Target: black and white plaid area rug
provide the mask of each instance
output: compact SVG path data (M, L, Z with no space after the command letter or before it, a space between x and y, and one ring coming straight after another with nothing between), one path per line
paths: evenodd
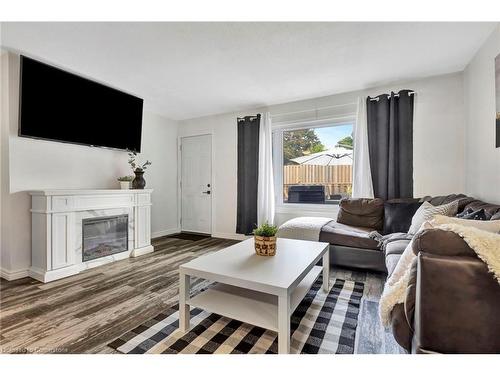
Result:
M108 345L122 353L157 353L172 354L185 353L189 354L198 353L210 354L215 353L227 354L232 353L277 353L277 333L245 323L195 308L191 309L191 330L183 334L178 331L178 304L153 319L139 326ZM328 295L322 291L322 281L320 277L291 316L291 353L329 353L352 354L354 350L355 336L360 305L364 287L364 283L335 279Z

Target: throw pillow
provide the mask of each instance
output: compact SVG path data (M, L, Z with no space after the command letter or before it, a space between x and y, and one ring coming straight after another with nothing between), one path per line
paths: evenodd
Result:
M418 231L420 227L424 222L432 219L436 214L447 216L452 216L456 215L458 208L458 201L454 201L447 204L442 205L438 206L434 206L428 202L424 202L416 212L411 221L411 225L407 233L414 235Z
M460 218L463 218L461 219L476 220L490 220L491 216L483 209L479 209L479 210L468 213Z
M384 234L399 233L406 233L410 227L412 218L415 213L422 204L421 202L384 202L384 221L383 232Z
M448 224L457 224L465 226L474 227L478 229L490 232L496 233L500 233L500 220L490 220L486 221L476 220L471 220L456 218L449 217L440 215L436 215L431 222L433 225Z
M458 218L462 218L467 215L475 211L471 208L468 208L455 216Z

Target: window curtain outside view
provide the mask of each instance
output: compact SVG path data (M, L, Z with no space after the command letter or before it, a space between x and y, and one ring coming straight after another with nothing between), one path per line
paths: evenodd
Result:
M353 137L353 123L288 130L283 131L283 203L318 204L333 204L345 197L350 197L352 192Z

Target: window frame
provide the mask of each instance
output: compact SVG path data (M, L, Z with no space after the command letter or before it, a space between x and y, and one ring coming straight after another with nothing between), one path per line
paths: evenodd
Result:
M285 122L274 124L272 126L273 142L272 140L274 180L275 192L275 209L276 213L295 213L300 212L313 214L318 213L330 212L336 209L338 202L331 204L284 203L283 198L283 132L304 129L322 128L346 125L353 125L353 134L356 124L356 115L351 115L342 117L317 120Z

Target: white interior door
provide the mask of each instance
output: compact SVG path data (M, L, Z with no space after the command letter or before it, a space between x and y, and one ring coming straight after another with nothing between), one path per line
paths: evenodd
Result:
M211 192L212 174L211 135L203 135L201 136L185 137L181 139L181 230L185 231L211 234L211 204L212 196Z

